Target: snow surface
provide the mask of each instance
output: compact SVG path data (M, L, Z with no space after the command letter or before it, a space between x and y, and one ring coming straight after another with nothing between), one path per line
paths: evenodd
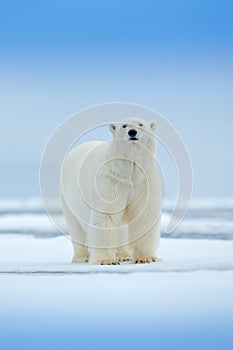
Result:
M73 273L110 273L151 272L183 272L207 270L218 271L233 271L233 241L209 240L175 239L161 239L158 255L164 261L151 264L145 264L137 265L124 263L119 266L94 266L86 264L70 264L72 256L72 246L70 241L67 237L61 236L54 238L49 238L43 239L17 235L0 235L0 273L6 272L19 273L62 273L66 274Z
M233 339L230 331L233 320L233 241L186 239L161 239L159 254L165 261L151 264L141 265L123 264L119 266L90 266L86 264L69 264L72 254L71 242L65 237L61 236L54 238L34 238L33 236L2 234L0 238L0 308L1 312L0 331L2 348L7 349L120 349L147 349L155 347L161 349L209 349L232 349Z
M163 211L161 229L163 237L169 238L212 239L233 240L233 200L229 199L212 201L207 200L194 201L186 214L185 218L179 227L171 234L166 233L167 226L170 220L172 209L172 203L166 203ZM35 198L24 200L20 199L0 200L0 233L16 233L32 235L36 237L54 237L60 235L60 232L53 226L44 210L41 200ZM57 201L52 201L51 206L50 215L52 212L53 217L63 230L63 232L67 232L67 228L62 214Z
M85 264L71 264L72 246L68 238L60 234L50 223L38 198L25 201L20 200L0 201L0 349L40 350L81 349L163 349L182 350L191 349L232 350L233 344L232 326L233 322L233 201L208 201L194 203L182 224L176 231L168 235L163 232L158 255L164 261L156 263L143 265L123 264L119 266L92 266ZM166 226L170 211L168 204L161 224ZM54 205L54 215L60 215L59 209Z

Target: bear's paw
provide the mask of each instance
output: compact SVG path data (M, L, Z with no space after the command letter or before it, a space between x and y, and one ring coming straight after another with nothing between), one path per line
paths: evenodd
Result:
M146 257L141 257L134 260L134 263L137 264L141 264L155 262L159 262L163 260L154 256L150 257L148 256L144 256Z

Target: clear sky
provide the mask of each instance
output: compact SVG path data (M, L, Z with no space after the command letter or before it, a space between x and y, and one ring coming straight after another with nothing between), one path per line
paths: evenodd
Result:
M170 120L183 137L191 155L194 171L194 196L233 196L232 174L233 170L232 152L233 148L233 6L232 1L222 0L202 0L110 1L44 1L13 0L0 2L0 89L1 151L0 155L2 186L0 196L38 196L38 167L43 148L54 129L66 118L80 109L104 102L119 101L138 103L156 110ZM174 171L165 154L162 150L158 155L168 174L168 187L170 195L174 195L177 190Z

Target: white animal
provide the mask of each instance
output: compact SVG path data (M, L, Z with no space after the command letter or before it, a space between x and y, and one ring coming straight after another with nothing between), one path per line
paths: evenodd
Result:
M111 124L109 128L112 134L112 140L108 142L95 141L82 144L73 149L66 158L62 167L60 188L63 210L72 240L74 251L73 262L88 262L92 264L118 264L122 261L130 260L135 263L157 262L156 253L160 237L161 191L161 183L159 173L154 159L156 144L154 134L157 124L153 121L149 123L139 118L132 118L119 123Z

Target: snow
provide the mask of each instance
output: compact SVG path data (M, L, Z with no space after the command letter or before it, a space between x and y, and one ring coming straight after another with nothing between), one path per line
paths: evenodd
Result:
M218 217L210 217L210 213L207 211L201 213L205 217L200 217L199 209L192 212L190 212L178 228L171 234L166 234L166 229L170 219L170 214L166 213L163 213L161 227L163 237L170 238L183 238L212 239L233 240L233 211L228 210L227 212L223 211L220 212L216 210ZM49 219L46 213L42 209L40 213L32 210L27 210L25 213L25 207L23 207L21 213L19 208L14 207L10 213L0 212L0 233L17 233L33 235L36 237L48 237L60 235L60 233L54 226ZM63 230L63 233L67 231L66 225L62 213L56 212L53 217ZM211 214L212 216L216 213L212 211Z
M212 271L229 271L233 270L233 241L210 240L174 239L161 239L158 255L164 260L153 264L137 265L124 263L119 266L94 266L86 264L70 264L72 256L72 246L70 240L64 236L42 239L29 236L13 235L0 235L0 273L8 273L12 272L17 273L62 273L66 274L93 273L114 273L149 272L153 273L160 272L186 272L207 270Z
M87 264L71 264L72 248L70 240L56 231L47 218L38 200L29 200L22 203L18 200L0 203L0 324L1 349L39 349L53 349L147 349L151 348L164 349L233 349L232 325L233 321L233 246L232 203L221 204L221 209L214 205L209 208L207 203L196 203L176 232L161 238L158 255L163 261L151 264L137 265L125 263L118 266L91 266ZM168 219L169 210L163 217L163 226ZM56 208L55 215L60 215Z
M123 264L119 266L90 266L86 264L70 264L72 253L72 246L68 238L61 236L54 238L37 238L27 235L1 234L0 239L0 307L1 311L0 330L2 348L7 349L107 349L143 349L151 348L168 349L209 349L231 349L233 342L231 327L233 319L233 241L186 239L161 239L159 254L164 260L157 263L142 265Z

